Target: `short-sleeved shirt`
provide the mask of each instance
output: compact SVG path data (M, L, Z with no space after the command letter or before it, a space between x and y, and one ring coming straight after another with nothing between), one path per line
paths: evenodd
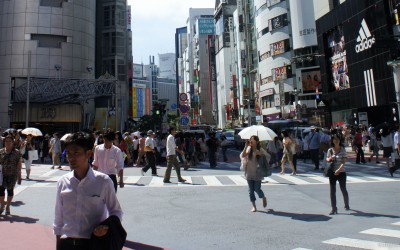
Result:
M3 149L0 149L0 163L2 166L3 180L2 187L6 188L7 189L13 189L16 183L18 176L18 165L20 161L21 155L18 150L12 150L9 154L7 153L5 148L1 148Z
M332 169L334 172L338 169L340 168L341 164L344 164L346 160L347 156L347 155L346 151L344 147L341 147L339 153L335 154L333 148L329 148L327 152L327 158L332 156L333 154L334 156L334 160L333 164ZM341 172L345 172L345 168L344 166L341 170Z

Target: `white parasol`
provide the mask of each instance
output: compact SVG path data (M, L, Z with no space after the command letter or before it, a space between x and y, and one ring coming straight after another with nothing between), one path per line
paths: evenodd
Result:
M64 135L60 138L60 141L66 141L68 137L72 136L72 133L68 133Z
M259 140L262 141L271 141L277 136L275 132L269 128L262 125L252 125L254 126L247 127L243 129L243 130L239 132L239 137L240 135L241 139L250 139L250 137L254 135L258 136Z
M27 135L31 134L33 136L43 136L42 132L39 129L31 127L30 127L23 129L21 132L22 134Z

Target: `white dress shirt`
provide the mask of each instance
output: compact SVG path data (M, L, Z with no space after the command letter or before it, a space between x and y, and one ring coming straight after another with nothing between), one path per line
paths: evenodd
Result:
M170 134L167 138L166 147L167 156L174 155L176 155L176 144L174 136Z
M104 143L100 145L96 146L94 153L94 159L92 164L97 167L98 167L97 171L101 172L108 175L117 175L120 170L123 169L124 165L124 158L122 154L122 151L117 147L113 145L108 149L104 147Z
M397 131L394 136L394 146L396 149L399 143L400 145L400 132L398 131Z
M74 172L72 171L62 176L57 185L57 190L55 210L55 217L53 227L55 235L59 235L63 238L71 237L72 238L90 238L94 228L111 215L117 215L121 221L123 213L115 193L113 182L108 176L97 171L93 170L89 167L86 177L80 181L74 176Z

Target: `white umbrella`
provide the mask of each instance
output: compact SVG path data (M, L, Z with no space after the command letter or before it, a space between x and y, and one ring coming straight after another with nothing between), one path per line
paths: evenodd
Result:
M23 129L21 132L22 134L27 135L31 134L33 136L43 136L42 132L39 129L31 127L30 127Z
M72 133L68 133L64 135L60 138L60 141L66 141L68 137L69 137L73 134Z
M142 137L140 135L140 131L137 131L132 133L132 137L135 136L139 137L138 138Z
M277 136L275 132L269 128L262 125L252 125L254 126L247 127L238 133L242 140L243 139L250 139L250 137L254 135L258 136L259 140L262 141L271 141Z

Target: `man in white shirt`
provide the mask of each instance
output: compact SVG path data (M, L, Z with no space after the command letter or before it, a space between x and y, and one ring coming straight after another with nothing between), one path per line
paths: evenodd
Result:
M150 129L147 133L148 136L145 141L145 146L144 150L145 152L147 165L144 167L143 167L141 171L142 175L144 175L151 167L152 171L152 176L157 176L156 159L155 140L154 142L155 133L151 130Z
M92 135L87 133L79 132L69 137L66 141L67 157L72 171L66 174L58 181L57 186L55 210L55 217L53 227L57 242L56 250L90 249L90 238L92 233L99 237L104 236L108 230L108 226L98 225L109 216L116 215L121 221L123 213L113 188L113 182L107 175L93 170L89 166L88 161L92 154L94 139Z
M175 140L176 130L174 127L170 127L169 132L170 133L168 137L167 136L166 147L166 151L167 167L164 178L163 182L166 183L171 183L170 178L172 167L176 167L175 168L179 182L185 182L186 180L181 177L180 170L180 166L177 160L176 152L181 153L176 145Z
M397 130L395 134L394 135L394 148L398 151L396 152L400 153L400 126L396 128L398 129Z
M124 186L123 177L124 159L123 155L121 151L118 147L113 145L113 142L115 138L115 132L110 130L105 133L104 138L104 143L99 145L95 147L94 155L94 159L92 165L94 169L107 175L110 177L114 184L115 192L117 191L117 173L119 176L119 183L121 188L125 187Z

